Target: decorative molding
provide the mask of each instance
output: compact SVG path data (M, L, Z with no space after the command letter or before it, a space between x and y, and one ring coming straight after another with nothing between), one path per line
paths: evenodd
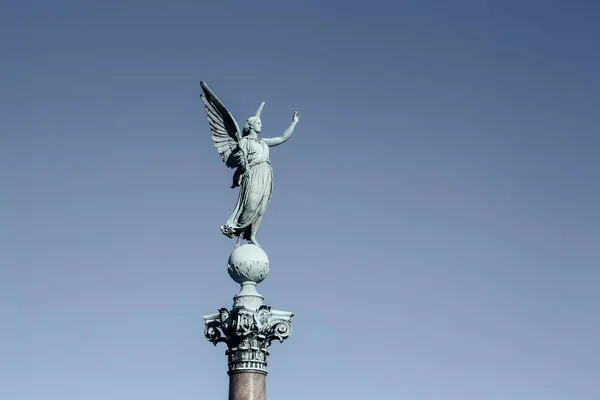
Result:
M234 302L234 308L245 308L251 310L256 310L263 305L263 298L259 293L253 294L244 294L246 293L238 294L233 298Z
M250 260L252 261L244 260L245 261L230 263L227 269L229 274L234 281L241 284L248 281L259 283L265 279L270 270L268 261Z

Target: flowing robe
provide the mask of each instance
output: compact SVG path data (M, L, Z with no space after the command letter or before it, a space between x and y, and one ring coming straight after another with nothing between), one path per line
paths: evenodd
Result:
M243 149L247 156L248 166L241 183L237 202L233 212L222 229L223 233L229 236L238 236L242 234L244 239L249 240L252 233L252 231L256 232L268 205L271 199L273 187L273 173L269 157L269 146L262 140L258 138L244 137L240 141L240 148Z

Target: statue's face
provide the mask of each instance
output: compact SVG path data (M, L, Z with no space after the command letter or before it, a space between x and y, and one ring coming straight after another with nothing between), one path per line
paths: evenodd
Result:
M253 121L252 120L251 125L252 127L255 132L260 133L262 129L262 123L260 119L257 119Z

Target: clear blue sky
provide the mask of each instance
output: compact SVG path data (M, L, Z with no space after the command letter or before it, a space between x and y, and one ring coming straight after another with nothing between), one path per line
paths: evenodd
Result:
M229 188L231 176L213 149L200 98L199 80L205 80L242 122L264 101L263 135L281 135L297 109L302 117L291 141L272 150L276 189L258 238L271 257L272 271L260 289L272 307L295 312L293 336L285 343L272 345L268 391L270 399L553 400L596 400L600 398L600 57L600 7L596 1L200 1L78 1L3 0L0 15L0 396L7 400L101 400L226 399L227 391L225 346L213 347L203 337L203 316L231 303L237 288L224 269L233 244L218 231L235 204L237 192Z

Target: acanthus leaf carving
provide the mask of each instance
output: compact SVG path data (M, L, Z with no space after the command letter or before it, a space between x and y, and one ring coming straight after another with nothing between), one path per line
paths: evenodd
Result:
M227 354L228 356L229 372L243 370L250 370L266 372L268 349L272 341L277 340L282 342L291 335L291 319L293 315L291 312L272 310L270 306L262 305L256 311L242 307L236 308L230 311L224 308L220 309L218 313L205 316L205 337L215 345L224 341L228 346Z

